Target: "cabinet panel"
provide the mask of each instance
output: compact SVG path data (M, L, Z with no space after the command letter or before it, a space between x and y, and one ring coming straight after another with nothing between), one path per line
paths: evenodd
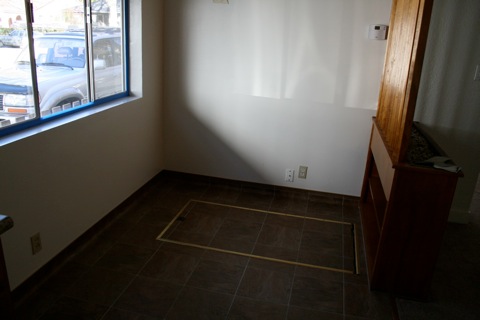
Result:
M395 164L404 160L410 132L409 131L413 121L414 112L421 72L433 0L394 0L392 4L392 11L390 21L390 28L383 76L381 85L377 115L377 120L385 138L386 145L391 154L392 162Z
M376 166L384 193L387 200L389 199L393 180L394 173L393 164L377 126L375 124L372 130L371 147L372 153L375 159Z
M360 205L370 284L370 289L387 291L402 296L417 299L423 299L427 297L434 266L438 255L456 184L459 174L436 169L416 166L406 162L413 122L413 117L421 72L433 0L393 0L388 44L376 118L373 125L370 142Z
M389 168L391 185L389 198L385 198L383 182L378 163L385 163L384 154L372 150L386 150L386 146L381 146L382 140L374 142L376 134L372 134L369 156L369 166L366 171L368 177L365 181L364 190L365 194L362 198L360 205L368 268L371 289L391 292L404 297L418 299L423 299L427 298L434 267L441 245L443 233L446 225L458 178L461 173L454 173L429 167L421 167L407 163L401 163ZM374 122L373 133L378 129Z

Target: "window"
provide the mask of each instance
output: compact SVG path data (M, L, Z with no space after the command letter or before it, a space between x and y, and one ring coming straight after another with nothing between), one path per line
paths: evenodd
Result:
M97 105L104 101L127 95L125 44L125 9L124 0L5 0L0 3L0 135L39 124L54 118L88 107Z

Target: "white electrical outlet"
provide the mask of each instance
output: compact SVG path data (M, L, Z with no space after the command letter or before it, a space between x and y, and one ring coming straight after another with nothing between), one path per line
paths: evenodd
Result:
M302 179L306 179L307 175L308 167L306 166L301 166L299 167L298 178Z
M295 171L292 169L286 169L285 174L285 181L288 182L293 182L294 180L294 175Z

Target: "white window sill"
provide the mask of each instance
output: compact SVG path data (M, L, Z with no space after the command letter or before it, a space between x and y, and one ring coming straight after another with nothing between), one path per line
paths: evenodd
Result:
M8 135L0 138L0 147L29 137L70 123L105 111L134 101L140 98L136 96L129 96L113 100L94 107L84 109L46 122Z

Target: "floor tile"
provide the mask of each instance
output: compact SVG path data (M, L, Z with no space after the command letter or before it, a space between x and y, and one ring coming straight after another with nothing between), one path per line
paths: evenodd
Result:
M346 268L345 263L345 259L340 255L332 255L324 252L304 250L300 250L298 254L298 259L296 260L300 263L327 268L338 270L347 270L353 272L354 269L353 265L349 265L349 268Z
M128 232L133 229L136 224L131 222L132 221L121 219L121 218L114 221L110 224L102 231L101 236L103 238L111 240L116 241L122 237Z
M200 262L191 276L187 284L189 286L200 288L215 292L223 293L234 294L239 284L245 268L234 264L231 264L205 260Z
M52 308L48 310L45 314L41 316L40 320L62 320L66 319L77 320L91 319L93 320L100 319L106 311L107 311L108 307L104 305L100 305L93 302L87 302L72 298L65 297L57 301Z
M53 292L59 294L61 294L67 290L84 275L90 270L90 266L73 261L69 261L62 266L40 289Z
M34 292L18 310L23 320L54 319L150 320L161 319L341 319L348 320L389 319L392 314L391 302L388 295L373 293L369 291L358 211L358 199L350 197L170 172L164 172L149 183L118 209L113 220L104 229L81 246L72 258L59 271ZM307 218L357 222L358 258L359 275L276 262L275 259L327 265L336 269L354 270L355 254L350 224L346 225ZM473 232L462 232L451 227L446 235L453 240L445 243L451 251L458 251L460 241L467 238L473 243L478 239ZM219 249L266 256L269 260L166 242L169 237ZM443 262L436 284L447 284L450 277L458 280L459 286L450 285L454 293L467 282L459 276L445 277L452 263ZM160 241L155 239L182 209L187 220L175 221ZM409 315L420 306L402 302L402 311ZM459 300L437 290L437 298L448 299L452 305ZM478 260L457 256L456 260L466 261L474 267ZM471 286L461 297L478 292ZM446 262L451 255L446 253L441 258ZM267 213L266 209L283 215ZM473 282L477 276L469 276Z
M199 245L204 246L208 246L212 241L215 233L198 233L185 231L173 228L170 234L167 230L166 237L161 237L163 238L174 241L183 243Z
M34 320L38 319L48 311L61 298L61 294L40 288L35 291L22 305L15 310L15 315L17 320Z
M209 247L225 250L242 253L251 254L253 250L255 245L255 241L251 241L243 239L238 239L232 238L232 235L228 235L220 236L218 235L210 242Z
M203 234L213 236L218 230L222 224L225 218L224 212L218 212L220 206L210 206L210 208L202 204L196 204L189 212L182 214L182 218L183 218L176 228L174 232L181 231L179 232Z
M319 220L310 219L306 219L305 222L304 227L304 231L317 232L324 234L335 234L339 235L343 234L344 230L345 227L343 223L332 222Z
M362 285L347 283L345 286L345 313L348 315L355 316L368 317L371 311L371 307L369 290L368 285Z
M253 210L247 206L245 207L230 207L226 209L228 209L227 214L228 219L235 221L247 222L254 223L258 223L262 224L265 220L268 215L266 211L257 211L253 208Z
M293 274L288 272L277 271L267 268L261 268L248 266L238 290L237 295L248 298L280 304L288 304L292 286Z
M133 282L119 298L114 305L115 308L143 314L153 317L159 318L163 318L176 300L182 288L182 286L155 279L142 277L137 277Z
M344 199L343 206L343 217L344 221L348 222L357 223L361 223L359 205L359 200L348 199Z
M265 224L262 229L260 233L258 238L257 243L262 245L274 247L278 247L295 250L298 250L300 246L302 236L302 232L301 228L294 228L282 226Z
M318 310L306 308L301 308L294 306L292 306L289 308L287 320L344 320L343 314L337 314Z
M131 226L135 225L142 218L145 213L152 210L151 206L144 203L141 199L143 199L142 195L138 195L138 199L131 201L127 200L128 203L121 204L115 220L123 222Z
M169 208L160 207L150 211L142 217L139 221L139 223L143 224L156 225L160 227L164 227L167 224L175 217L178 212L179 211Z
M319 218L338 220L342 221L343 217L342 197L334 195L321 194L317 193L312 193L309 197L308 206L306 216Z
M87 265L94 265L106 252L112 248L117 241L109 237L105 237L103 233L99 236L95 237L85 245L77 251L75 255L71 260L77 263Z
M257 243L253 251L253 255L264 257L288 261L293 263L297 262L298 258L298 250L286 248L278 246L270 246Z
M134 312L115 308L111 308L105 315L102 319L103 320L158 320L158 317L149 316Z
M343 283L335 281L296 275L294 280L290 305L302 308L312 309L334 313L343 314Z
M152 258L147 264L141 272L140 275L178 284L185 284L200 261L200 257L189 253L195 250L187 251L184 252L162 247Z
M248 242L255 242L260 232L262 225L259 223L252 222L238 221L226 218L217 233L215 237L224 238L232 238L238 240L242 240Z
M190 198L188 194L184 195L175 193L174 191L170 191L166 196L162 196L161 199L161 206L168 208L176 212L180 211L188 201L192 199L193 198Z
M270 208L274 195L274 188L271 186L253 186L245 186L243 187L236 204L240 206L243 206L266 210Z
M67 296L88 302L109 306L115 301L132 280L134 276L126 273L101 268L93 267L66 291Z
M341 272L333 272L327 269L321 269L302 266L297 266L295 270L295 277L299 277L310 278L314 279L331 281L336 282L343 282L345 278L349 273Z
M156 249L162 244L156 238L164 228L160 226L142 223L138 223L122 237L119 240L119 242L132 245Z
M212 250L205 250L205 251L202 257L202 260L226 263L230 265L234 265L242 267L246 266L250 258L246 256L234 254L230 254L221 252L219 252ZM240 250L236 250L242 252L241 248Z
M285 273L292 276L293 278L293 275L297 267L295 265L291 264L274 261L266 259L261 259L251 258L248 265L249 268L252 268L268 270L276 272Z
M144 247L139 247L120 243L113 246L95 265L95 266L117 271L135 274L138 273L155 251L155 249Z
M275 193L270 209L272 211L280 212L290 214L301 216L305 216L307 210L308 204L308 191L283 188L279 188Z
M201 198L202 200L216 202L218 203L231 204L235 203L238 199L241 188L240 184L235 184L227 184L213 185L209 187L205 193Z
M343 236L340 234L331 234L319 232L309 231L304 231L302 235L300 251L301 250L316 252L320 254L343 256Z
M287 310L287 305L284 305L261 301L251 299L237 296L235 299L228 316L228 320L238 320L242 319L261 320L267 319L270 320L283 320L286 318Z
M185 199L189 200L190 199L199 199L205 194L209 187L209 181L194 181L182 180L176 185L172 189L168 194L168 197L172 198Z
M221 319L225 319L233 299L233 295L211 292L206 290L190 287L186 287L181 293L174 305L168 313L165 319L200 319L210 320Z

